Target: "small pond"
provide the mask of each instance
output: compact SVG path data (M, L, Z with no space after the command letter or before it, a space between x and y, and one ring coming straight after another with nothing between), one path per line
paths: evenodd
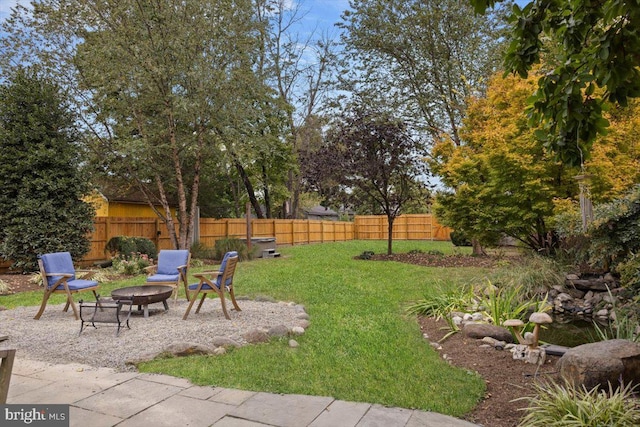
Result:
M598 334L592 319L573 316L564 316L557 314L553 314L553 323L546 325L546 328L541 330L540 335L540 340L546 343L568 347L573 347L584 344L598 341ZM601 329L607 326L599 324Z

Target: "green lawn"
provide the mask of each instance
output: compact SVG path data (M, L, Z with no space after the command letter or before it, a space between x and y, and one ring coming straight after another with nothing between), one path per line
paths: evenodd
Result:
M311 325L303 335L296 338L301 345L297 348L289 348L287 339L276 339L268 343L229 350L225 355L162 359L142 364L139 368L144 372L154 372L187 378L197 384L261 391L329 396L339 399L434 411L459 417L471 410L482 397L485 389L482 379L474 373L453 367L444 361L422 336L415 317L405 314L407 304L487 273L483 270L467 268L427 268L401 263L357 260L353 258L365 251L386 252L386 241L353 241L290 247L278 247L283 257L239 263L235 278L236 294L252 297L267 296L280 300L293 301L304 305L311 318ZM394 241L394 252L405 252L415 249L451 252L453 247L447 242L426 242ZM19 305L38 305L41 299L41 291L21 295L0 297L0 304L10 308ZM138 277L101 286L101 293L108 295L112 288L141 283L145 279ZM56 296L52 303L63 303L63 297Z
M471 410L484 393L484 383L477 375L452 367L442 360L422 337L415 317L405 315L404 309L408 303L429 294L435 283L453 286L468 277L483 273L477 270L425 268L406 264L357 260L352 258L366 250L384 253L386 242L349 242L279 248L283 258L244 262L239 265L234 283L238 294L252 297L267 295L279 300L294 301L304 305L311 318L311 326L304 335L297 338L300 344L298 348L289 348L287 339L233 350L223 356L195 357L157 360L140 366L141 371L163 373L187 378L196 383L249 390L329 396L346 401L360 401L407 408L416 408L459 416ZM396 242L393 249L398 253L413 249L451 251L451 244L438 242Z

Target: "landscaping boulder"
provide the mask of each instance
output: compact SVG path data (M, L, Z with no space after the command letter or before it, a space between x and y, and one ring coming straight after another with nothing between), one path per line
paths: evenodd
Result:
M126 360L126 364L135 366L141 363L149 361L161 356L171 355L177 357L181 357L193 355L198 355L215 354L216 348L202 345L196 343L178 342L169 345L161 351L153 351L142 354L130 359Z
M177 343L173 343L167 346L163 351L163 353L172 355L177 357L181 357L193 355L205 355L213 353L214 347L209 347L195 343L179 342Z
M608 382L615 388L622 382L625 386L631 383L640 385L640 344L625 340L616 339L581 345L566 351L558 362L560 376L570 383L576 386L584 385L588 390L598 385L608 390Z
M283 337L288 335L290 331L289 332L289 328L285 325L281 324L280 325L276 325L269 328L268 333L269 336L278 337Z
M213 345L217 347L241 347L241 344L234 340L230 338L223 336L215 336L212 340L212 345Z
M485 323L466 323L462 330L465 335L471 338L482 339L486 337L490 337L500 341L504 341L508 343L513 343L514 341L513 337L510 331L502 327Z
M243 337L248 343L253 344L268 342L270 338L269 334L265 331L258 329L253 329L242 335Z

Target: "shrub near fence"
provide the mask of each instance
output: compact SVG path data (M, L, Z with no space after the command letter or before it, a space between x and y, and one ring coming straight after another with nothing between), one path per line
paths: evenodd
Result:
M356 240L385 240L388 235L386 216L356 216L354 222L310 220L252 219L250 223L252 237L275 237L277 245L291 245ZM97 217L94 222L94 231L91 237L91 250L79 264L87 265L107 259L104 249L107 242L114 236L144 237L153 241L158 249L173 249L165 224L157 218L143 217ZM394 220L393 238L399 240L450 240L450 229L440 225L431 214L403 215ZM247 239L247 222L245 218L231 219L217 219L201 218L199 226L199 242L208 247L214 247L216 240L228 238ZM11 262L0 263L0 270L8 268Z

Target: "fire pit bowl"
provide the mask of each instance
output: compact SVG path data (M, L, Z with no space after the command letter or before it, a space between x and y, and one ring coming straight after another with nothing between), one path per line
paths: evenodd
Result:
M168 309L168 305L166 301L171 295L174 289L172 286L152 285L146 286L135 286L116 289L111 292L111 296L113 300L130 300L133 305L138 305L138 312L143 311L145 319L149 316L148 305L155 303L162 302L166 311Z

